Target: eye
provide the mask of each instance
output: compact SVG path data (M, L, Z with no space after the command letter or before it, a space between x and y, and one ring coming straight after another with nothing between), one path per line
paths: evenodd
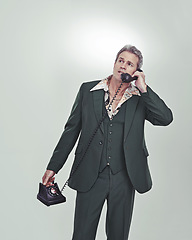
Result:
M128 62L128 66L134 67L132 66L134 65L130 62Z

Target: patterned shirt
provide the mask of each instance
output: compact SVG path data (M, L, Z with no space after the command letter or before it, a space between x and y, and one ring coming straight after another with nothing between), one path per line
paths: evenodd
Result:
M113 112L111 107L109 107L110 101L110 96L109 91L108 84L112 77L112 75L110 75L110 76L100 81L97 85L93 87L90 91L93 91L103 89L105 92L104 98L105 106L107 110L109 118L112 120L113 118L118 112L123 103L128 100L128 99L132 97L132 95L137 95L141 96L140 95L139 91L131 82L128 87L125 91L123 95L118 104Z

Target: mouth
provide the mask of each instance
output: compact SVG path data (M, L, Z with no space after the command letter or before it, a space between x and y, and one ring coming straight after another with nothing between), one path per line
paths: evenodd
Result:
M120 70L118 72L119 74L126 73Z

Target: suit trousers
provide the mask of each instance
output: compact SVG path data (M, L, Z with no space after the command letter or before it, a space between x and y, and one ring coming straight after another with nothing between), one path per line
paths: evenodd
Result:
M125 169L115 174L112 173L110 167L106 166L102 172L100 172L98 177L96 181L90 190L86 192L81 192L77 191L76 204L75 211L74 224L74 228L72 240L95 240L99 220L103 206L106 199L107 203L107 207L106 222L105 228L106 232L107 240L127 240L128 238L132 215L134 202L135 190L132 185L126 170Z

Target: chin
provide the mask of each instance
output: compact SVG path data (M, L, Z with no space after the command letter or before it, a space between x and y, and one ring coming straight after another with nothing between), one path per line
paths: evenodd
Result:
M118 81L122 81L121 78L121 74L118 73L118 74L113 75L115 80Z

